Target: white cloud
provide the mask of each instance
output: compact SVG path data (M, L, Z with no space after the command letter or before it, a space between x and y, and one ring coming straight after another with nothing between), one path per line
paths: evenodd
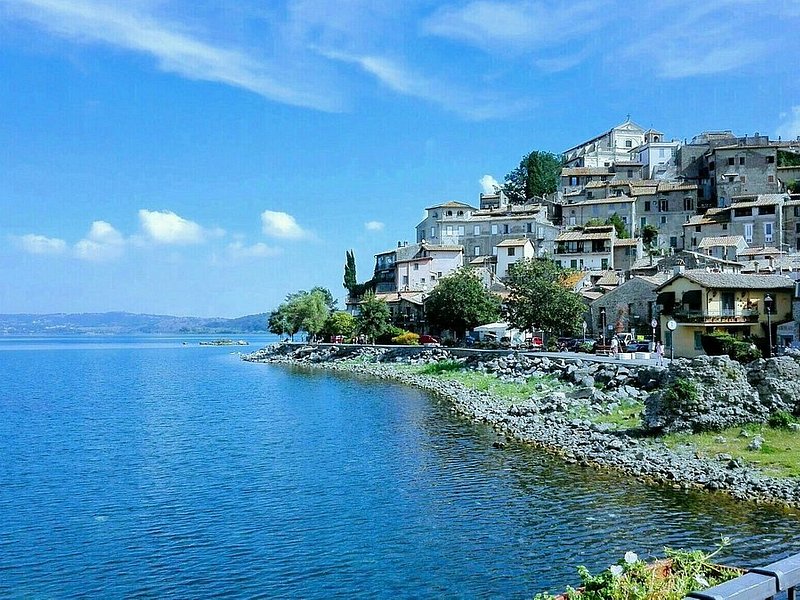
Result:
M305 78L292 77L292 68L278 60L269 62L242 51L208 43L190 34L178 23L167 21L146 13L143 8L153 3L128 3L100 2L93 0L0 0L9 9L7 13L32 23L58 36L81 43L102 43L151 56L157 60L160 69L191 79L217 82L245 89L269 99L288 104L323 110L339 110L330 90L321 91Z
M385 225L383 222L372 220L374 221L369 221L364 224L366 230L371 231L382 231Z
M793 140L800 136L800 105L796 105L791 108L791 113L781 115L782 122L776 131L776 135L785 140Z
M20 245L23 250L31 254L48 255L62 254L66 248L66 242L58 238L49 238L43 235L31 234L27 234L17 238Z
M75 244L74 251L76 257L83 260L98 261L111 260L118 257L122 254L123 248L125 241L122 235L112 225L107 222L99 220L93 222L86 237Z
M495 178L487 174L480 178L480 183L482 190L484 194L492 194L496 193L501 186Z
M274 237L285 239L301 239L309 237L310 233L301 228L293 216L284 212L266 210L261 214L262 226L263 232L267 235Z
M281 254L282 252L280 248L273 247L261 242L250 245L246 245L239 240L228 245L226 250L228 254L232 259L239 260L257 258L264 258L273 257Z
M183 218L171 211L151 211L142 208L138 213L142 228L152 241L163 244L196 244L205 240L205 232L199 224Z

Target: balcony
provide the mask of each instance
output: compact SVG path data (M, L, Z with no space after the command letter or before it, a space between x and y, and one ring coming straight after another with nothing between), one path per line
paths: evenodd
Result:
M672 315L676 321L687 323L722 324L739 324L758 323L760 314L759 311L754 309L724 309L720 311L708 311L684 309L676 309Z

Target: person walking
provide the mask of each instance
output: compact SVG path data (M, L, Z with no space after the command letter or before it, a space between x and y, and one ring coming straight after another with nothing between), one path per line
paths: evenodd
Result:
M619 342L618 337L614 336L611 341L611 353L615 359L619 359Z
M663 365L663 359L664 349L662 344L660 340L656 342L655 349L656 359L657 365Z

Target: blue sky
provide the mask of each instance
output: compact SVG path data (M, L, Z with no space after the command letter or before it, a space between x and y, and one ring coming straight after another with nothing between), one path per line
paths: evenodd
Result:
M500 180L532 148L558 152L630 118L678 140L707 129L731 129L738 133L800 136L800 84L793 50L800 21L798 0L709 0L702 3L671 0L639 4L602 0L540 1L322 0L189 2L184 0L0 0L0 312L80 312L113 310L207 316L233 316L270 310L290 291L324 284L340 297L345 250L355 249L360 280L371 276L373 254L412 238L425 206L451 199L475 203L485 181Z

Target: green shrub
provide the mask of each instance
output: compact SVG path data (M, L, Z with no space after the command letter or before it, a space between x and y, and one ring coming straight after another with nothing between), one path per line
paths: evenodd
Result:
M778 429L789 429L789 426L798 422L796 418L790 413L786 411L779 411L769 416L768 422L769 426Z
M404 345L419 345L419 335L415 333L410 332L406 332L391 339L393 344Z
M668 386L664 392L662 400L671 411L676 411L695 406L700 402L700 393L697 385L694 381L684 378L678 378Z
M754 361L762 357L762 353L752 341L744 340L739 339L724 331L715 331L702 337L702 345L705 353L712 356L719 355L728 355L731 359L744 364Z
M456 360L444 360L426 365L421 369L420 373L434 375L450 372L461 370L463 368L463 364Z
M381 344L387 344L391 343L392 339L396 337L400 336L409 332L401 328L395 326L391 326L384 332L376 338L376 343Z

